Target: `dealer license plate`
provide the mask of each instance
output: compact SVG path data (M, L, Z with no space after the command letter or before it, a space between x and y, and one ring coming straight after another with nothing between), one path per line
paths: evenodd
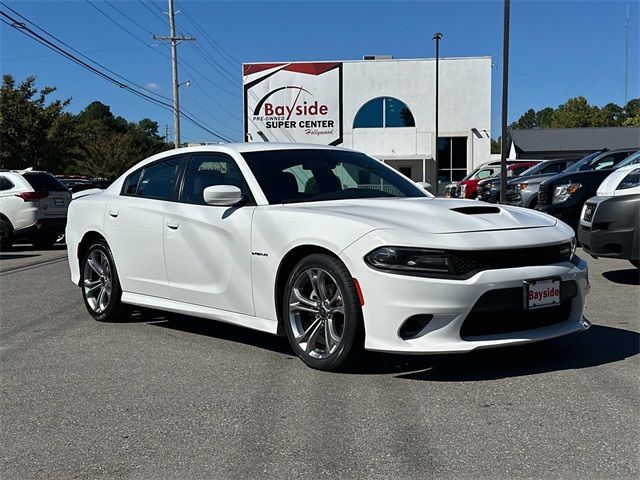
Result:
M560 304L560 280L555 278L548 279L534 280L524 282L524 305L525 309L535 309L555 306Z

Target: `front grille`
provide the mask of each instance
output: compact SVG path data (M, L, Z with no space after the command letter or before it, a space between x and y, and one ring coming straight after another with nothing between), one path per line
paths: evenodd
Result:
M520 200L521 198L520 192L514 188L508 188L505 192L505 196L508 201L513 201Z
M493 290L487 292L481 296L463 322L460 332L462 340L468 340L472 337L503 334L541 328L565 321L570 316L572 299L577 295L577 284L573 281L562 281L561 286L561 302L558 306L529 310L524 310L523 287Z
M493 269L514 268L552 264L570 260L572 247L570 242L548 246L514 249L467 251L450 251L455 272L459 276L467 278L480 271Z
M591 222L593 218L593 214L594 214L596 208L596 204L591 203L587 203L586 205L584 214L583 219L586 222Z
M542 206L547 204L551 201L550 194L550 190L548 186L543 183L544 184L540 184L538 194L538 206Z

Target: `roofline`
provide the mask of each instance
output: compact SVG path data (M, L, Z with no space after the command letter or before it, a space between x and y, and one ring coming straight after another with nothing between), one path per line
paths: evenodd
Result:
M387 62L421 61L436 61L435 57L431 58L396 58L386 59L364 60L360 59L342 60L315 60L293 61L266 61L244 62L240 65L254 65L274 63L285 64L316 63L332 63L336 62L343 63L364 63ZM448 57L440 57L438 61L449 60L459 60L482 59L491 59L494 57L490 55L483 56Z
M594 130L615 129L636 129L640 130L640 126L610 126L608 127L583 127L561 128L540 128L518 129L508 129L511 131L516 132L545 131L568 131Z

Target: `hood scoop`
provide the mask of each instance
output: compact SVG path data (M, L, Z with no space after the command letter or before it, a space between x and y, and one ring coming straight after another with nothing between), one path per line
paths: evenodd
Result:
M500 213L500 208L492 206L471 206L467 207L459 207L450 209L450 210L467 215L476 215L491 214Z

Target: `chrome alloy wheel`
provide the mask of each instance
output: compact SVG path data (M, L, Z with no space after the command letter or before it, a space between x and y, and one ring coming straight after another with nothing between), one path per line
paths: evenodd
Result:
M105 253L99 249L94 249L88 256L84 266L84 283L83 287L86 300L90 308L96 313L103 313L108 306L111 298L113 286L113 280L112 273L109 261Z
M315 359L325 359L332 355L339 347L343 337L345 318L344 297L334 278L326 271L320 268L310 268L300 272L294 282L289 295L289 319L295 339L302 351Z

